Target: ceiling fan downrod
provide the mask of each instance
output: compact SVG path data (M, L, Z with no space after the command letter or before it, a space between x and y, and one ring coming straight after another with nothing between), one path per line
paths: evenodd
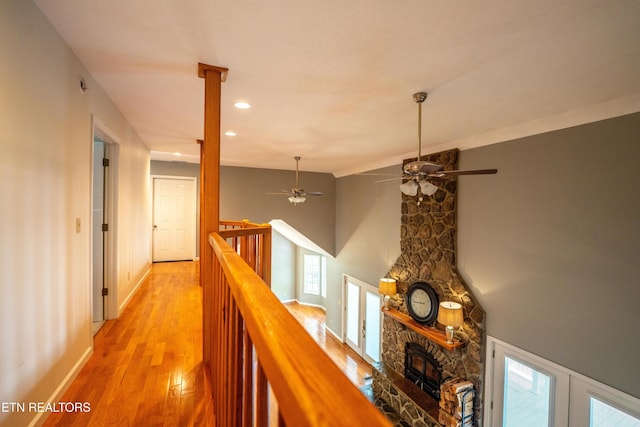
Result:
M422 113L422 104L427 98L428 94L425 92L418 92L413 95L413 98L416 103L418 103L418 156L417 160L420 161L421 159L421 145Z
M299 160L302 158L299 156L295 156L294 158L296 161L296 173L295 184L295 188L296 190L299 189L299 170L298 166Z

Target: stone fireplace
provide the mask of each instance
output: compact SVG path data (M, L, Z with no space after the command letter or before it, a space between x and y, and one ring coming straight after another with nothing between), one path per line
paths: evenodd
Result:
M433 196L402 196L401 215L401 254L387 275L396 279L398 284L398 295L391 300L391 307L401 313L407 313L405 298L408 286L417 281L427 282L437 294L440 301L454 301L463 305L464 323L455 333L464 345L453 348L441 344L411 328L389 315L384 315L381 362L376 364L373 374L373 393L388 403L410 425L438 426L438 397L441 390L429 392L424 389L434 388L434 381L440 383L453 377L472 382L476 395L475 402L482 402L483 379L484 331L485 313L458 274L456 268L456 208L457 180L444 182ZM457 169L459 150L450 150L421 158L442 165L446 171ZM476 404L474 409L476 425L480 425L481 415L480 405ZM413 368L406 376L405 361L408 357ZM417 371L423 371L423 381L416 379ZM432 326L443 330L443 326L436 323ZM421 355L417 359L415 355L419 347ZM424 386L418 388L416 381Z

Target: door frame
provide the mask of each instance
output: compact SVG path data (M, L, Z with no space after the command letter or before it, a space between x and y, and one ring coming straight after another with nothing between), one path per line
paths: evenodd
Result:
M197 202L198 194L198 185L197 178L192 176L162 175L150 175L150 183L152 195L152 227L155 223L155 190L154 179L165 179L185 181L190 181L193 185L193 200L190 201L193 207L193 247L191 248L192 252L192 260L196 260L197 256L198 238L197 240L198 230L198 220L197 216L198 210ZM155 234L153 228L152 231L152 246L151 244L152 252L151 256L153 263L155 258Z
M362 322L366 316L366 290L378 294L378 289L374 286L347 274L342 274L342 299L343 303L342 318L342 341L359 354L364 359L369 363L377 362L366 354L366 331L364 338L361 333L362 329ZM359 299L359 325L361 344L358 351L351 346L347 337L347 310L348 306L347 301L347 282L351 282L359 286L361 291ZM379 335L378 339L381 347L382 341L382 314L379 310L380 322ZM381 298L379 298L379 307L381 307ZM382 348L380 348L380 355L382 352Z
M104 238L104 287L108 289L108 294L104 301L104 320L114 319L118 318L118 298L117 275L118 268L117 245L117 235L118 225L117 221L118 203L118 184L119 158L120 138L93 114L92 116L91 158L90 189L93 196L93 179L95 173L93 164L94 154L94 140L97 138L105 142L106 155L109 160L109 167L105 178L106 190L104 195L106 207L104 211L105 221L109 225L109 229ZM91 315L93 320L93 283L90 279L91 287L90 299ZM91 255L90 270L90 277L93 278L93 258ZM90 232L90 247L93 252L93 233ZM93 198L90 196L90 212L93 213Z

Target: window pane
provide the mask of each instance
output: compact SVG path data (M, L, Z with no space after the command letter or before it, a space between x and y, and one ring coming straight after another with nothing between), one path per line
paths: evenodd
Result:
M360 328L359 325L359 300L360 302L359 292L360 288L356 285L348 281L347 286L347 338L358 347L360 346L359 333Z
M304 254L304 293L309 294L316 295L320 295L320 255L312 255Z
M322 256L321 259L321 274L320 272L321 278L321 295L326 298L326 284L327 266L326 257Z
M366 330L365 353L372 359L379 362L380 356L380 320L381 316L380 305L380 294L368 291L366 293Z
M640 427L640 419L619 410L591 396L590 401L590 427Z
M503 426L540 427L549 426L551 407L551 377L505 356L505 372Z

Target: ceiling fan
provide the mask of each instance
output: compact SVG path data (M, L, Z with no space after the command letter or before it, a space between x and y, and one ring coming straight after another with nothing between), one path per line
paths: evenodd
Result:
M456 176L465 175L494 174L497 173L497 169L466 170L451 170L445 171L441 165L427 161L421 159L421 150L422 104L426 99L428 94L425 92L418 92L413 95L413 99L418 105L418 155L417 160L408 163L404 165L402 179L408 180L400 185L401 192L409 196L416 196L419 188L423 195L433 195L438 189L437 184L447 180L455 179Z
M289 190L282 190L278 193L266 193L272 195L288 195L288 201L295 205L300 204L305 202L307 196L319 196L324 194L321 192L305 192L305 190L299 187L299 171L298 164L301 157L296 155L294 158L296 161L296 175L295 186Z

